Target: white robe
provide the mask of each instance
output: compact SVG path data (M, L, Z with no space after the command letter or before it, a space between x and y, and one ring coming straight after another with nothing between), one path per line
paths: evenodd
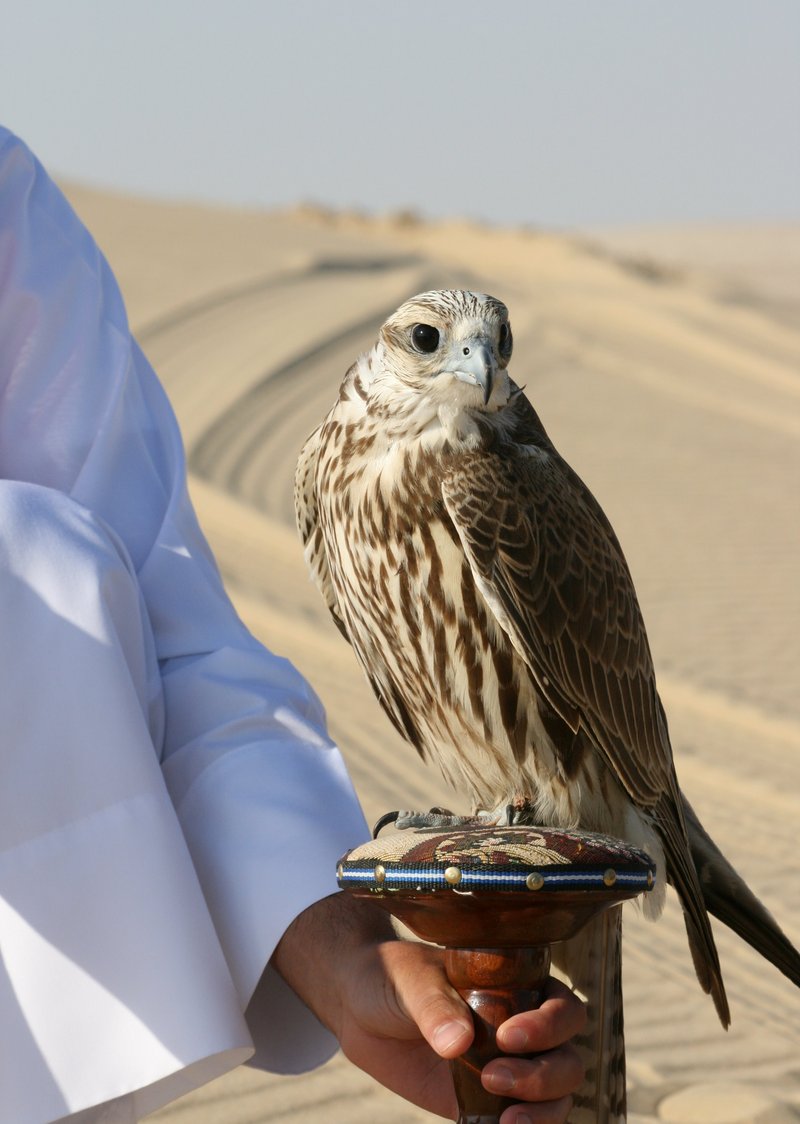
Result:
M132 1121L257 1053L258 1064L279 1072L297 1072L326 1060L336 1043L266 963L287 925L304 908L335 890L335 859L366 836L366 826L338 751L329 740L320 703L299 673L252 639L229 602L188 500L181 438L163 390L129 332L123 302L109 267L64 198L22 142L0 128L0 861L0 1124L38 1124L79 1113L78 1120Z

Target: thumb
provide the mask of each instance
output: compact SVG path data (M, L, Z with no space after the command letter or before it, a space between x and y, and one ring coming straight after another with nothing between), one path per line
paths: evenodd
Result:
M449 982L444 970L441 950L413 942L395 941L383 946L387 959L386 968L388 977L393 981L398 1016L407 1026L393 1028L393 1033L400 1037L415 1037L421 1034L437 1054L448 1059L458 1056L468 1048L474 1036L474 1024L470 1010Z

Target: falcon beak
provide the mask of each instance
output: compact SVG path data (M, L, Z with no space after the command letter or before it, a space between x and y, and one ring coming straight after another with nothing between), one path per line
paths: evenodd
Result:
M485 344L476 340L470 340L459 347L459 354L453 364L448 369L456 378L465 383L479 387L483 392L484 405L488 404L492 392L497 365L492 349Z

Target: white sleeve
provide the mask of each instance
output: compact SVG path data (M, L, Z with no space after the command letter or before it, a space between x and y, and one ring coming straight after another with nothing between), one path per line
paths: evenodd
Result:
M338 749L330 742L321 705L307 683L288 662L270 653L250 635L232 608L187 496L182 445L173 413L152 369L130 335L122 298L108 265L58 189L20 141L0 129L0 285L0 476L40 484L63 492L101 518L125 544L137 576L155 640L161 675L151 685L151 729L166 783L243 1007L250 1002L277 941L296 914L335 889L335 859L365 836L366 826ZM276 982L274 1018L298 1029L265 1064L282 1070L303 1068L324 1059L334 1046L295 998ZM257 998L270 1003L269 972ZM263 1023L262 1011L254 1013L253 1026Z

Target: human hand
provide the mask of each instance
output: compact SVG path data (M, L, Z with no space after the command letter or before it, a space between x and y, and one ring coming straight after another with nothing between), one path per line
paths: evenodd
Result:
M441 949L396 938L386 915L372 904L335 895L309 908L289 927L272 961L316 1015L335 1033L346 1056L376 1080L413 1103L452 1120L458 1115L448 1061L466 1051L474 1034L471 1012L446 979ZM537 1052L536 1058L499 1057L486 1065L482 1079L487 1090L516 1100L501 1116L501 1124L522 1124L526 1115L531 1124L557 1124L567 1119L573 1093L584 1075L578 1055L568 1040L582 1029L586 1019L583 1004L563 985L552 979L541 1008L512 1017L497 1030L498 1046L512 1053ZM321 980L320 962L331 968Z

